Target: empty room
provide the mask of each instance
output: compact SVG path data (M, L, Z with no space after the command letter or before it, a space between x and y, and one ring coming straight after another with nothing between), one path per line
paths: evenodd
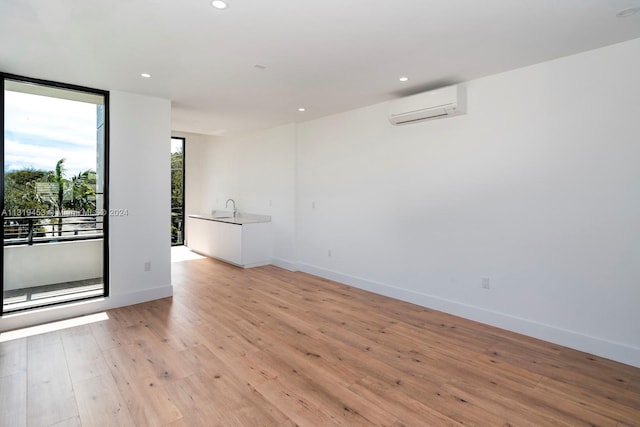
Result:
M3 238L0 317L0 426L640 426L640 0L486 0L309 1L291 0L1 0L0 5L0 100Z

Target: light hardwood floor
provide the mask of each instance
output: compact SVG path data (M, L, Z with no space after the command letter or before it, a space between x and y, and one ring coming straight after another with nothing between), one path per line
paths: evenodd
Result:
M640 426L640 369L366 292L301 273L291 273L272 266L243 270L209 259L173 263L174 297L110 311L108 320L0 344L0 426L292 426L363 425L408 426L472 425L483 426Z

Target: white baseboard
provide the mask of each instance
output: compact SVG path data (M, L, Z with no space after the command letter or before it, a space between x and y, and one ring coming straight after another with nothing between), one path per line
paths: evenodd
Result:
M543 340L613 360L640 368L640 348L619 343L519 317L486 309L479 307L385 284L337 272L307 264L302 263L298 265L300 271L352 286L375 293L451 314Z
M108 309L116 308L131 305L142 303L158 299L169 297L173 296L173 287L171 284L165 286L145 289L130 293L113 295L108 298Z
M172 296L173 290L172 284L160 287L151 288L123 294L112 295L106 298L100 298L84 301L74 302L57 306L53 306L12 314L8 314L0 318L0 331L5 331L28 327L37 325L95 313L124 306L132 305Z
M280 258L275 258L275 257L271 259L271 264L278 267L294 272L299 270L300 269L298 264L294 262Z

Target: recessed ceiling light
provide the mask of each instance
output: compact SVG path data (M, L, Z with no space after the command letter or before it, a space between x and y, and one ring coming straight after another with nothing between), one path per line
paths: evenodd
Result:
M616 15L616 17L620 18L624 18L629 17L639 12L640 11L640 7L632 7L634 8L630 8L619 11Z
M253 65L255 66L253 67L261 70L265 70L267 67L263 65L259 64L255 64L257 65Z
M147 73L141 73L140 76L144 78L151 78L151 74Z
M399 81L404 82L408 81L410 79L407 77L403 77L405 76L401 77L400 76Z
M215 8L220 9L224 9L228 7L227 3L225 1L219 0L215 0L211 2L211 5Z
M300 107L302 108L298 108L298 111L301 112L305 112L306 110L307 109Z

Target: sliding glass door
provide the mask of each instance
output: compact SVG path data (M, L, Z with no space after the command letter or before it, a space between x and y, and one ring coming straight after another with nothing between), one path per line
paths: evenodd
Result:
M2 74L3 87L1 99L3 132L1 148L3 167L1 191L2 195L2 314L77 300L108 295L107 276L107 146L108 96L107 92Z

